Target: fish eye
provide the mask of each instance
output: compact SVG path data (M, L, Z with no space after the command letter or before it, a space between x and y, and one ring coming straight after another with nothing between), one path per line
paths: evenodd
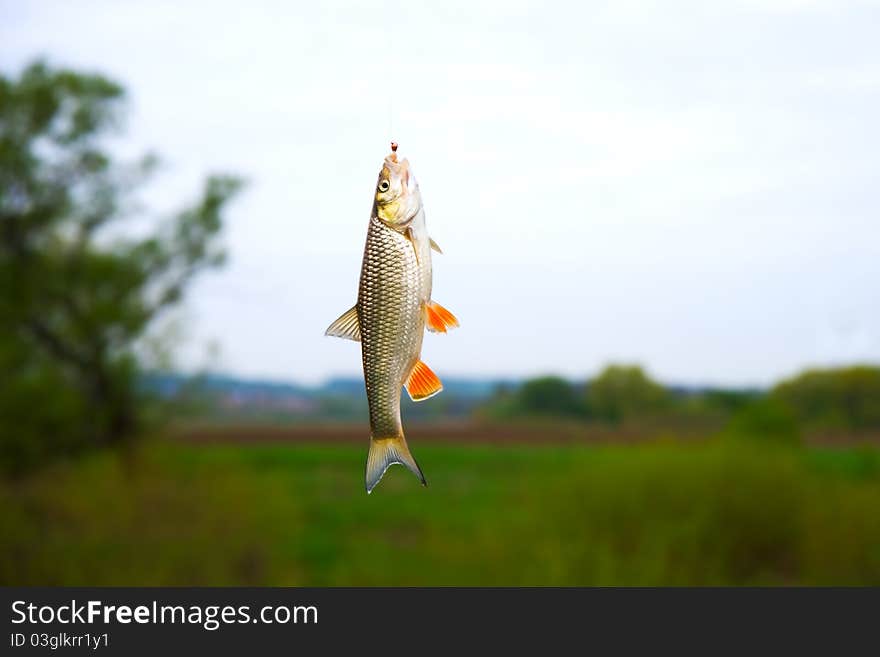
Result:
M377 189L381 192L386 192L390 188L390 184L388 180L382 180L379 184Z

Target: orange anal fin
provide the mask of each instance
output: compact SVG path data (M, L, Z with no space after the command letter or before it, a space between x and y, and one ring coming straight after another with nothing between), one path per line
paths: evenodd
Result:
M427 328L432 331L446 333L448 329L459 327L459 323L456 317L449 311L439 304L433 301L426 304L427 324Z
M421 401L439 393L443 388L442 383L434 372L422 361L418 361L412 370L405 384L405 387L411 399L416 402Z

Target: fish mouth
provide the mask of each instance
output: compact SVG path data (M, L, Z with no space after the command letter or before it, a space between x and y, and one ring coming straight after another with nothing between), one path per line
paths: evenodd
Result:
M408 159L406 158L399 160L396 153L392 153L384 159L384 164L391 170L402 176L405 173L409 172L410 165Z
M401 182L401 188L404 195L408 196L415 193L418 185L415 177L412 172L407 160L404 160L396 172Z

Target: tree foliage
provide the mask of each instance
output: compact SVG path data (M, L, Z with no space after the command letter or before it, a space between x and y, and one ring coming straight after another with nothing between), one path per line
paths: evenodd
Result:
M526 414L575 415L582 413L582 406L573 386L563 378L552 376L547 376L526 381L519 390L517 394L517 401L520 408Z
M637 417L650 416L666 408L670 400L668 391L661 385L650 379L639 366L611 365L606 368L587 385L586 402L590 415L596 418L612 422L618 422Z
M108 136L121 124L124 88L103 76L53 68L39 61L27 67L17 78L0 76L0 373L0 460L7 467L22 468L54 455L73 452L90 445L119 443L136 434L139 424L138 362L135 345L156 318L179 301L194 275L223 261L219 239L223 209L241 186L238 179L228 176L210 176L197 200L144 236L126 239L120 226L143 215L134 194L156 169L156 159L148 155L133 163L117 162L107 144Z
M847 430L880 430L880 367L855 366L844 368L807 371L774 387L771 394L776 399L786 404L802 423L823 428L835 428Z

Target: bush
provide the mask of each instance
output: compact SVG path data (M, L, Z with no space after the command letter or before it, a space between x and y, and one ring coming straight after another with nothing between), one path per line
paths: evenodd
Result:
M789 408L775 399L763 398L751 403L737 412L731 420L726 430L726 434L731 437L754 440L782 445L798 445L801 441L800 431L796 418Z

